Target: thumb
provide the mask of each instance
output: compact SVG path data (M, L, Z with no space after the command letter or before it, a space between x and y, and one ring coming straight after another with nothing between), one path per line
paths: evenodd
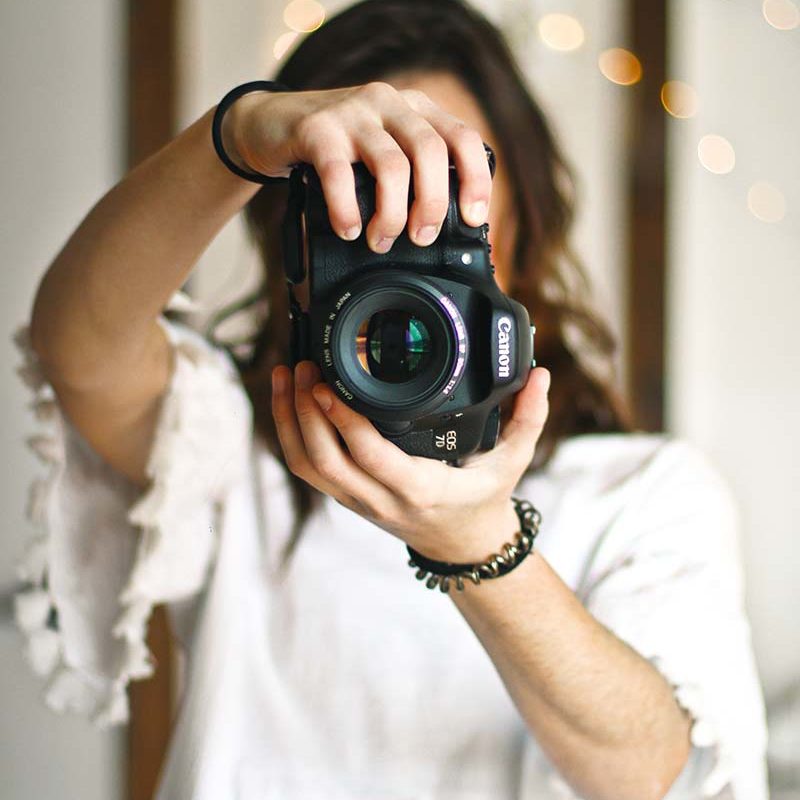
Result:
M501 432L499 444L504 452L504 456L527 465L533 457L536 445L545 424L549 412L548 393L551 377L550 373L546 368L539 367L531 371L526 384L515 397L512 414Z

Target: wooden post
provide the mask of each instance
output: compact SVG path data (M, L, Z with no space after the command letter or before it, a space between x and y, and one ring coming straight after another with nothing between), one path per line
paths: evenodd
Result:
M636 424L644 430L661 431L664 423L665 229L665 114L660 101L660 92L666 76L667 29L666 0L632 0L629 10L633 49L643 63L643 79L633 92L632 123L632 164L629 203L629 275L628 344L630 357L629 390Z
M127 154L128 166L132 167L167 143L175 135L176 119L176 38L177 0L128 0L128 51ZM130 800L152 800L162 767L171 731L174 702L174 657L170 631L165 608L155 609L149 624L148 645L157 665L156 674L148 681L134 682L129 690L131 717L128 734L128 762L127 795Z

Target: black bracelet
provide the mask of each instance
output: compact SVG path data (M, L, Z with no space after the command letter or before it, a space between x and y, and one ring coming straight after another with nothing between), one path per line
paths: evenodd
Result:
M226 152L223 145L221 132L224 114L236 100L245 94L256 91L288 92L293 90L278 82L265 80L256 80L239 85L227 93L217 106L212 123L212 141L217 154L224 165L232 172L238 176L255 183L266 184L287 181L286 177L273 177L246 170L237 165Z
M417 569L416 576L418 580L426 579L426 588L433 589L438 585L441 591L445 593L449 592L451 579L455 581L457 591L463 591L466 578L478 585L482 579L493 579L507 574L517 567L533 549L534 540L538 534L541 522L541 514L530 502L516 498L511 498L520 522L520 532L516 534L514 543L506 543L502 549L502 554L492 554L485 563L469 564L459 564L436 561L426 557L409 546L407 548L410 557L409 566Z

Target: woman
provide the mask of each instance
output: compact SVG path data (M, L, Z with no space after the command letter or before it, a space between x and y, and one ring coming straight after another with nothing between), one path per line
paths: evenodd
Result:
M328 391L310 361L286 369L287 323L277 230L286 190L249 183L224 168L210 144L213 109L124 179L93 209L48 270L36 299L30 330L30 370L41 410L56 427L37 443L54 468L36 495L48 538L25 561L31 585L17 608L37 667L53 671L49 703L93 713L102 724L126 719L125 684L151 672L143 634L153 603L168 602L177 636L190 648L187 681L160 794L161 798L564 797L615 798L765 797L763 710L744 616L732 501L712 469L685 444L629 432L612 392L585 364L610 359L611 339L580 298L581 275L565 244L570 216L565 170L540 111L529 97L500 35L459 0L366 0L333 19L302 42L276 78L296 91L247 93L228 110L222 132L225 151L242 170L283 177L294 162L311 162L321 175L333 230L345 240L364 236L371 250L386 253L402 229L421 247L435 240L446 209L448 156L460 174L460 212L471 226L489 220L498 281L537 317L539 359L553 375L548 409L548 370L536 369L508 412L498 446L458 469L404 454ZM243 207L265 259L268 309L247 362L235 369L230 356L160 313L218 229ZM534 502L545 519L534 551L509 574L443 597L417 585L407 563L406 543L433 560L482 562L519 530L511 494ZM364 227L355 204L351 163L361 160L377 178L378 210ZM491 182L481 140L496 148L499 172ZM407 189L413 174L416 202L407 210Z

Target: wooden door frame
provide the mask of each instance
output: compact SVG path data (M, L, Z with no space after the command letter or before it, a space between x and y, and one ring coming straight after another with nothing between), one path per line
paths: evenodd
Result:
M643 62L643 77L632 93L629 179L627 232L628 244L627 282L628 296L627 344L628 350L628 394L637 427L650 431L662 431L664 423L666 247L666 149L666 115L661 104L661 88L666 78L667 30L667 0L630 0L628 13L632 49Z
M177 0L127 0L127 167L132 167L166 144L176 134L177 102ZM171 732L175 695L174 679L175 669L173 647L165 608L158 607L149 621L147 643L156 665L155 675L148 680L131 683L129 691L131 713L128 731L127 764L127 800L151 800L155 792Z

